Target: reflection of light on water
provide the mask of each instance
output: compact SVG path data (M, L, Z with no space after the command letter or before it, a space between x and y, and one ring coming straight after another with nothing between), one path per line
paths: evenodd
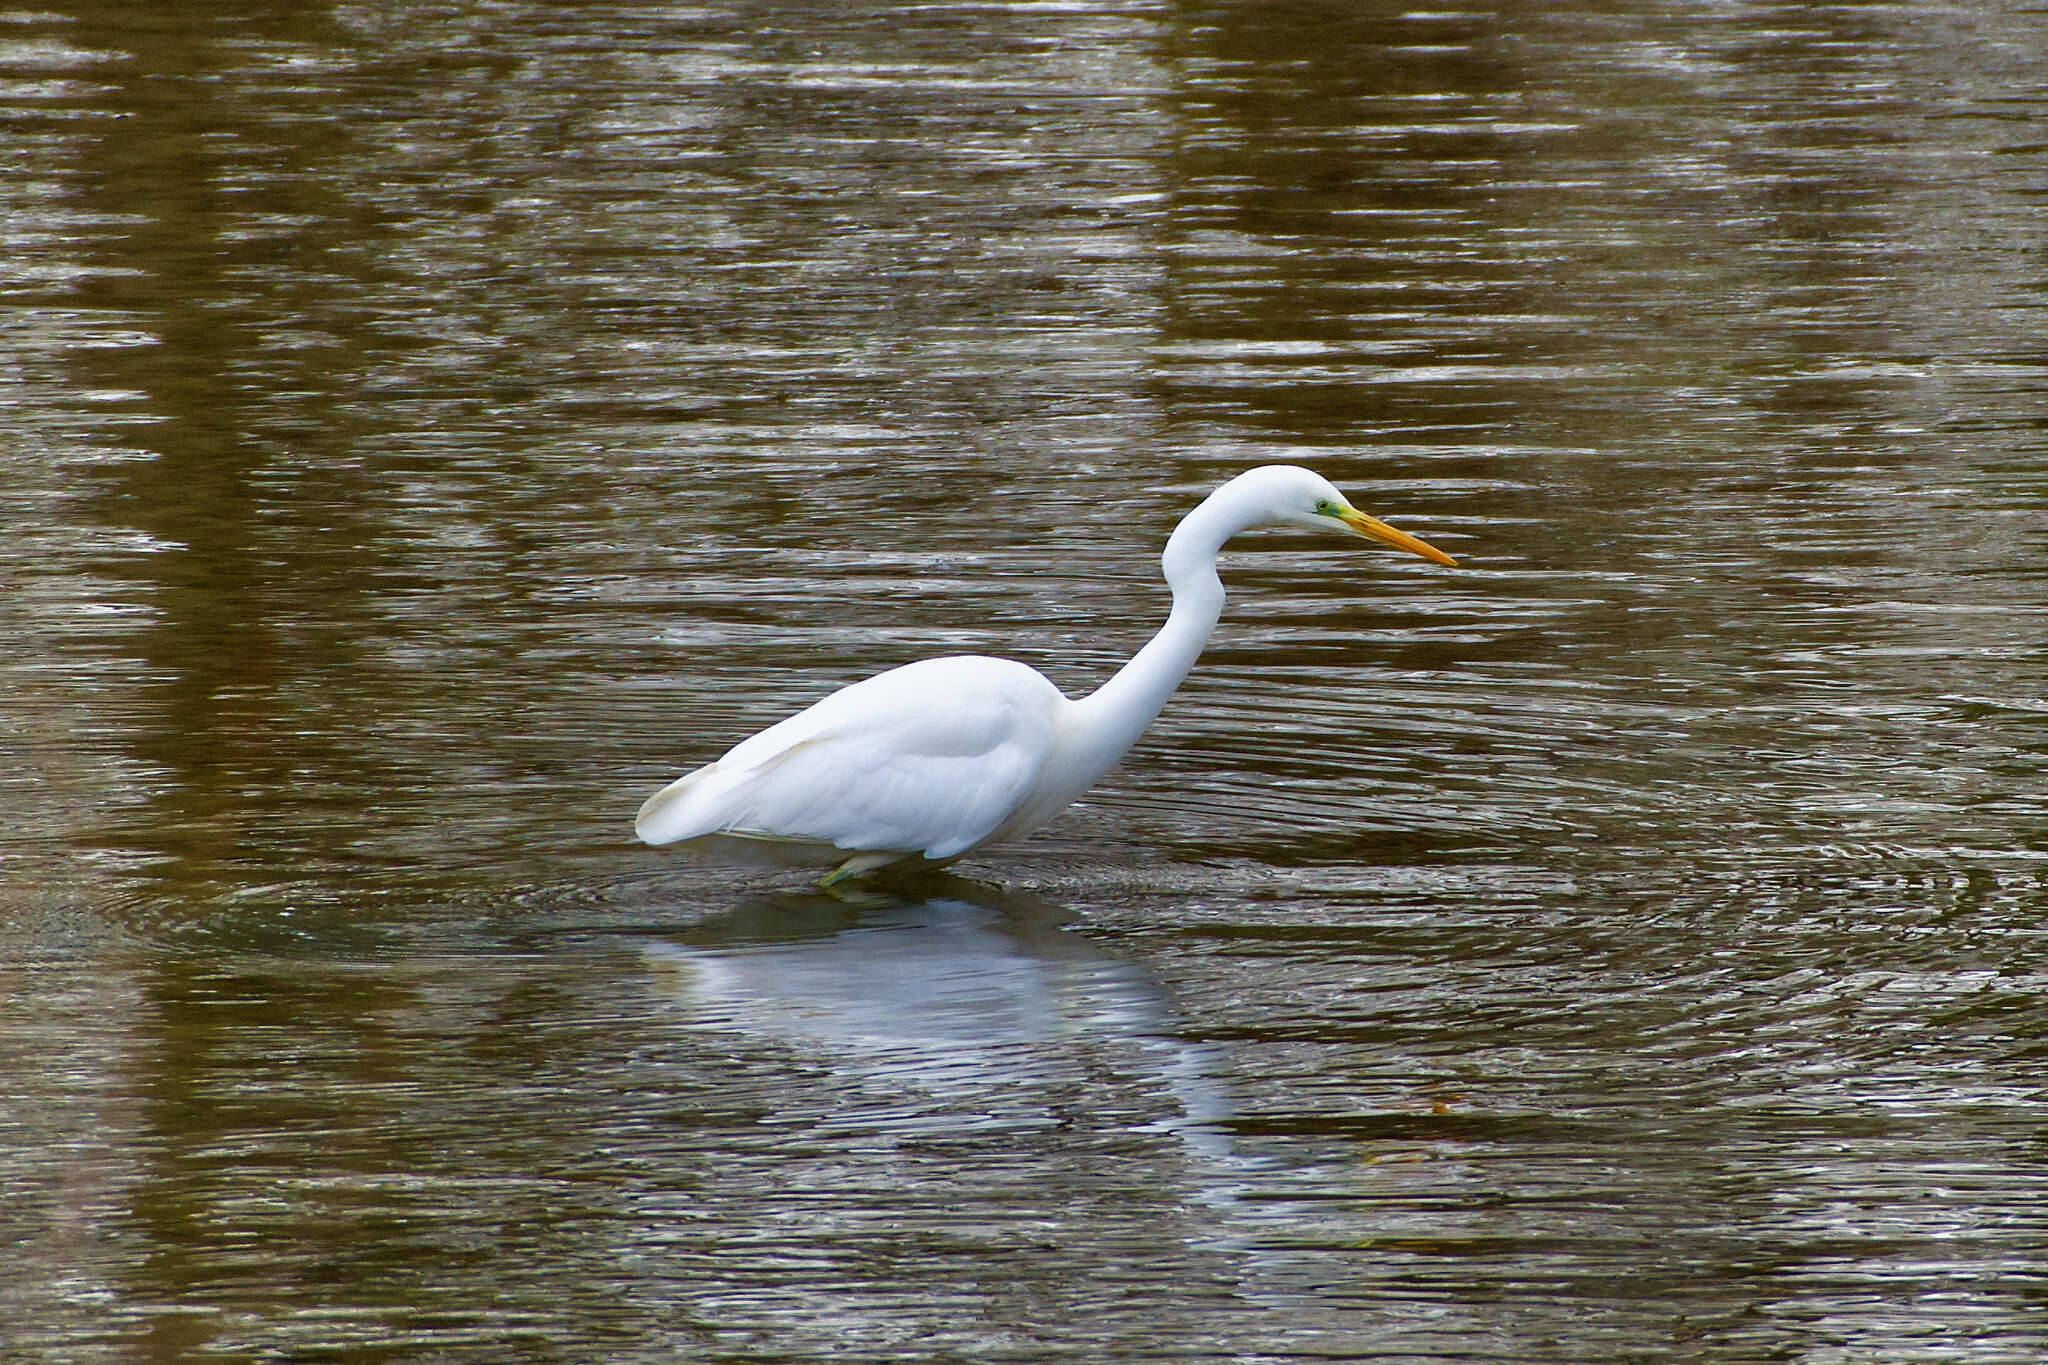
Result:
M837 902L791 901L781 936L708 943L646 942L642 949L695 1027L729 1030L790 1045L841 1075L923 1092L957 1121L966 1106L999 1099L1005 1109L1087 1080L1089 1056L1109 1048L1121 1072L1172 1108L1167 1117L1132 1123L1133 1130L1170 1132L1203 1165L1237 1164L1227 1132L1228 1104L1209 1050L1179 1037L1161 986L1137 966L1106 956L1087 939L1060 929L1057 909L1013 894L956 884L962 895L885 903L853 911ZM836 912L810 932L802 932L805 911ZM1202 1180L1205 1200L1229 1196L1211 1180Z

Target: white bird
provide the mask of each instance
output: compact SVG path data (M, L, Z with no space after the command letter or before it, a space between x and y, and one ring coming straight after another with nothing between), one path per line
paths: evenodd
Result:
M1354 508L1330 482L1299 466L1273 465L1248 470L1217 489L1178 524L1161 557L1173 607L1161 630L1109 680L1089 696L1071 700L1038 671L1016 661L982 656L951 656L915 662L844 687L809 708L742 741L717 760L679 778L647 799L637 814L635 833L652 846L727 836L804 846L837 864L824 885L912 857L943 864L986 844L1017 838L1042 825L1112 768L1137 741L1193 666L1219 619L1225 598L1216 563L1225 541L1252 527L1283 524L1371 537L1449 567L1457 561L1429 544Z

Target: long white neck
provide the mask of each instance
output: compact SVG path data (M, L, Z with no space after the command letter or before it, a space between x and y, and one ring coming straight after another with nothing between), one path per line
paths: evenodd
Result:
M1155 636L1098 690L1074 704L1071 720L1073 734L1086 748L1090 782L1113 766L1143 734L1199 658L1219 618L1226 597L1215 564L1224 542L1263 518L1236 499L1225 499L1220 489L1180 522L1162 554L1162 569L1173 596L1171 615Z

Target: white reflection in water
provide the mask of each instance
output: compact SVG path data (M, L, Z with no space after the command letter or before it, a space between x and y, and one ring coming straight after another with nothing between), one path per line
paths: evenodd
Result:
M1187 1296L1185 1321L1126 1330L1193 1330L1248 1357L1290 1336L1369 1353L1418 1339L1404 1314L1354 1311L1322 1302L1323 1285L1355 1282L1379 1257L1365 1249L1395 1225L1373 1202L1419 1178L1409 1169L1380 1172L1298 1149L1286 1156L1241 1149L1221 1049L1191 1039L1166 987L1144 969L1065 926L1066 913L1033 898L950 879L943 895L852 906L817 895L759 900L677 937L643 940L639 948L685 1028L725 1055L732 1096L766 1101L745 1128L744 1155L730 1156L684 1196L642 1198L633 1210L640 1225L662 1229L717 1209L757 1259L773 1254L827 1277L795 1297L791 1283L710 1290L700 1311L802 1336L830 1316L829 1340L861 1340L890 1330L898 1310L880 1301L873 1269L835 1270L842 1247L859 1246L864 1268L912 1227L927 1239L975 1245L975 1282L1001 1261L1027 1282L1057 1262L1061 1312L1108 1327L1122 1310L1097 1303L1085 1287L1113 1275ZM1450 1340L1488 1330L1464 1313L1440 1308L1420 1336ZM992 1320L1010 1312L1004 1292L979 1288ZM951 1272L943 1259L914 1271L931 1288ZM934 1199L934 1153L950 1162L944 1197ZM1032 1228L1029 1258L1012 1238Z
M782 921L780 934L704 942L649 941L642 950L694 1027L733 1031L796 1048L843 1079L920 1093L954 1123L993 1107L1012 1112L1037 1099L1049 1116L1072 1101L1050 1093L1086 1078L1076 1051L1110 1049L1129 1084L1164 1102L1166 1116L1132 1124L1134 1130L1172 1133L1192 1159L1205 1203L1231 1197L1230 1173L1246 1166L1225 1129L1231 1113L1212 1049L1182 1037L1163 987L1137 965L1108 956L1087 938L1061 928L1066 912L1025 895L954 881L947 895L909 901L879 896L856 907L822 897L793 897L756 907ZM829 916L821 928L806 911Z

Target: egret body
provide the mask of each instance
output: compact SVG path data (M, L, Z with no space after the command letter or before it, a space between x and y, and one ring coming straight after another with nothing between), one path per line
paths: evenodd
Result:
M1084 792L1129 751L1191 669L1218 621L1225 598L1216 558L1229 538L1258 525L1284 525L1367 536L1447 566L1456 562L1442 551L1356 509L1325 479L1302 467L1275 465L1248 470L1214 491L1177 525L1161 558L1173 605L1162 629L1110 679L1089 696L1071 700L1039 672L1014 660L957 655L912 663L852 684L734 746L722 757L679 778L647 799L636 816L636 834L649 844L664 845L714 836L733 836L819 847L837 864L828 883L911 857L944 863L983 845L1027 835Z

